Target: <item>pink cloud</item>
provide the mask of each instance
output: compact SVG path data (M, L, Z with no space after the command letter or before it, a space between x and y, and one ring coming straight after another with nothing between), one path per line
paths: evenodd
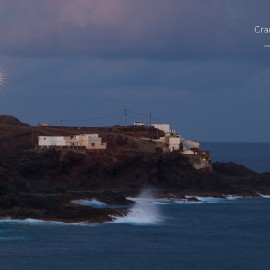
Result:
M0 41L0 47L3 51L47 54L76 53L88 53L93 55L112 54L126 55L177 54L209 52L217 51L222 52L230 50L241 50L241 43L250 40L250 49L257 41L251 37L252 33L250 25L255 24L260 10L260 18L264 17L264 13L253 2L246 0L235 1L211 0L202 1L190 0L150 0L146 1L140 0L60 0L48 0L44 1L28 0L1 0L0 5L0 30L2 34ZM269 6L267 2L264 6Z

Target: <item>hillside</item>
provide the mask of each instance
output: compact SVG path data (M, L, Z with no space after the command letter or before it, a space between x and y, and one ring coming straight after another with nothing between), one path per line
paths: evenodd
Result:
M144 138L155 138L163 133L154 128L133 126L123 127L118 126L94 128L82 127L34 127L21 123L13 117L0 117L0 216L10 216L18 218L30 217L69 221L80 220L84 217L88 221L102 221L109 220L112 213L120 214L118 210L85 210L85 207L70 204L71 199L86 198L98 198L111 204L128 204L129 202L125 200L125 196L137 193L142 187L151 186L159 189L161 196L181 196L198 194L216 196L221 196L225 194L248 195L256 196L258 192L270 194L270 173L258 174L242 166L231 163L213 163L214 173L205 173L194 169L186 158L176 151L168 154L164 154L158 144ZM104 152L94 153L84 153L58 149L41 150L34 148L37 144L37 136L60 135L74 135L83 133L98 133L108 145L108 149ZM59 215L64 211L71 211L73 215Z

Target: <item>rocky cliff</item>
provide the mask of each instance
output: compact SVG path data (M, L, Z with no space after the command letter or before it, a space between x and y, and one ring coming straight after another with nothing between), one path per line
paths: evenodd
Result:
M194 169L185 157L178 152L164 154L157 144L144 138L155 138L162 135L157 129L145 127L113 127L97 128L75 127L32 127L12 118L5 117L0 119L0 216L8 216L16 218L24 218L28 217L68 221L103 221L110 220L112 215L122 214L118 209L95 209L78 206L70 203L73 199L88 198L97 198L110 204L129 204L125 196L137 193L143 186L151 186L159 189L162 196L176 196L181 197L198 194L216 196L222 196L226 194L257 196L257 192L270 194L270 173L258 174L243 166L232 163L213 163L213 173L200 172ZM108 144L108 148L105 152L91 153L82 153L68 150L54 149L45 150L35 149L38 135L72 135L84 133L99 133Z

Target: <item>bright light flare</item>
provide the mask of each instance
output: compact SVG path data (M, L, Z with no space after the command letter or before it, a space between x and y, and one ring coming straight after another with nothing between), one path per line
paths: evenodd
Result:
M0 84L3 82L4 78L3 74L0 72Z
M5 80L5 76L2 70L0 70L0 87L4 85Z

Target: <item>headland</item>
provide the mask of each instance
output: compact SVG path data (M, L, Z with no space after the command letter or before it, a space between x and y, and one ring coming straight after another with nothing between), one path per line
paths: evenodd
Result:
M210 154L206 150L186 149L180 144L176 147L178 139L176 134L171 134L168 139L163 131L153 126L147 127L142 125L99 127L72 127L43 125L31 126L21 122L13 116L0 116L0 218L22 219L29 218L68 222L102 222L111 221L113 216L123 215L127 210L120 206L133 204L126 197L137 195L142 188L151 186L158 190L157 196L161 197L194 200L194 196L209 196L222 198L227 195L248 196L259 196L259 194L270 194L270 173L257 173L241 165L233 163L225 163L211 162ZM112 206L108 208L97 208L75 204L71 201L82 199L90 200L95 199ZM85 143L86 134L96 134ZM40 142L48 139L55 138L48 145ZM65 137L64 142L68 145L56 144ZM96 145L103 145L101 149L97 149ZM193 151L188 153L184 151Z

